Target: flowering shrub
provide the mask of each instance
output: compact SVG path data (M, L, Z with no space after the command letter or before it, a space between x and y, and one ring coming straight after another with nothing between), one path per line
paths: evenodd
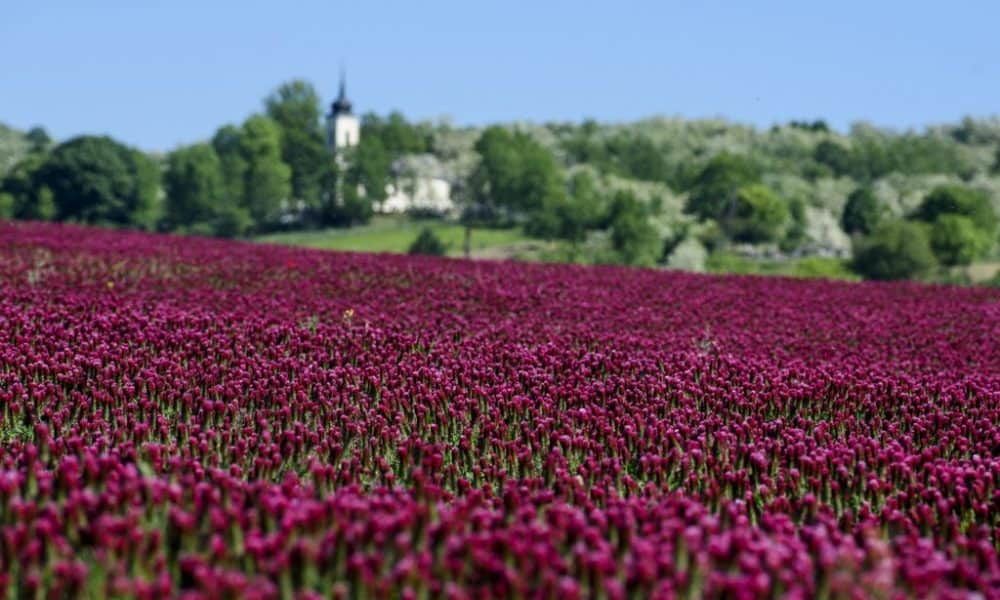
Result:
M905 284L856 284L565 266L468 262L424 257L358 255L52 225L0 223L0 584L21 595L167 597L560 597L989 597L1000 593L1000 291Z

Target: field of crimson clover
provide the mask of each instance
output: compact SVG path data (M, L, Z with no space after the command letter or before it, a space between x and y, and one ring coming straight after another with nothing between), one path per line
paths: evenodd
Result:
M0 223L0 586L8 597L375 598L1000 597L1000 292L985 289L708 276L614 267L575 267L339 253L66 226Z

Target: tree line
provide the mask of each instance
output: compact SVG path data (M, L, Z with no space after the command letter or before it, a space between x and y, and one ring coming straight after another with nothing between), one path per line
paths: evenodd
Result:
M397 112L383 118L371 113L363 116L361 143L347 150L343 161L336 161L326 147L319 94L309 82L296 80L283 84L265 99L263 112L248 117L241 125L223 124L209 140L177 148L158 160L107 136L78 136L54 146L40 127L28 133L41 138L0 182L0 217L51 220L218 236L239 237L290 227L345 226L366 222L372 216L373 204L385 198L392 157L401 153L427 151L431 140L429 129L410 124Z
M0 180L0 217L48 219L238 238L288 228L347 227L367 222L398 177L395 160L410 155L429 155L448 168L460 221L467 226L466 244L477 227L518 227L531 237L559 242L563 259L643 265L685 265L679 257L701 254L700 260L749 245L789 256L808 255L834 242L817 237L817 223L840 232L852 257L849 266L864 276L883 279L920 276L938 266L964 265L994 255L997 245L997 207L1000 202L1000 121L965 119L959 124L898 133L858 123L844 136L820 121L794 121L764 131L716 120L691 121L652 119L621 127L594 122L456 128L446 123L411 123L399 113L363 115L361 141L336 161L326 147L320 96L309 82L294 80L282 84L264 99L261 112L238 124L223 124L210 139L153 157L105 136L82 136L55 144L37 127L24 137L29 149ZM434 250L441 247L425 236L419 247Z

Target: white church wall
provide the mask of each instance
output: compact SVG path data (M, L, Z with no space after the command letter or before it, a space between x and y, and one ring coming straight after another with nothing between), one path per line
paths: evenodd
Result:
M388 197L380 204L379 211L385 213L403 213L413 210L430 211L444 214L453 213L456 207L451 198L451 185L447 180L439 178L424 177L405 178L397 184L391 184L387 186Z
M360 123L358 118L353 115L339 115L335 117L333 125L333 140L335 148L342 148L354 146L359 142L360 136Z

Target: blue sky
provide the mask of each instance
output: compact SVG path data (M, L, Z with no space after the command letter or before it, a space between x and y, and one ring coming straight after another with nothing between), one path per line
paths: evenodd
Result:
M655 114L689 117L720 116L765 127L791 119L824 118L840 129L859 119L901 129L1000 113L1000 3L994 0L941 2L905 1L671 1L586 3L537 0L418 2L333 1L239 2L203 0L83 1L10 0L0 11L0 121L22 129L41 123L58 139L81 133L105 133L148 150L163 150L209 137L219 124L239 121L261 108L262 98L280 82L297 76L311 80L328 102L336 91L339 63L347 65L349 93L359 111L399 109L412 118L450 117L458 124L521 120L630 120Z

